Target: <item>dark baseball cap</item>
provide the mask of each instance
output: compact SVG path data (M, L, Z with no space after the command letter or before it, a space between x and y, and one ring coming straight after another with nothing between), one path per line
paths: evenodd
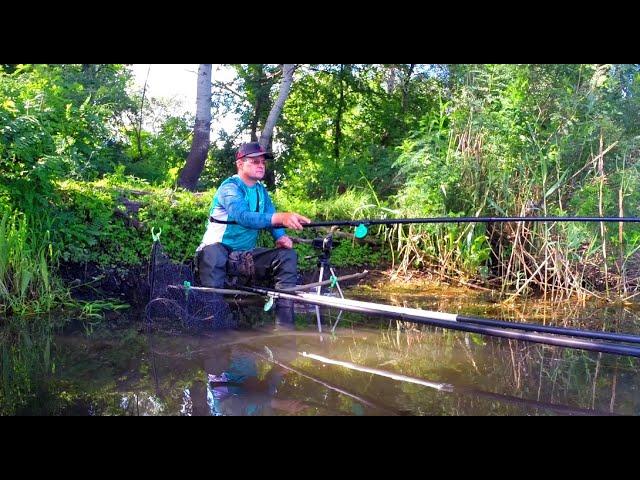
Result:
M236 154L236 161L246 157L254 157L264 155L268 159L273 158L273 155L265 149L257 142L244 143L246 144L241 145Z

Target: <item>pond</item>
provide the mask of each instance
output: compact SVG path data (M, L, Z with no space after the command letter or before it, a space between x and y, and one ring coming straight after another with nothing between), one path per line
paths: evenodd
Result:
M323 309L323 333L318 332L314 307L297 305L295 329L275 324L272 312L264 312L259 303L241 301L230 306L239 328L220 330L182 330L179 325L146 328L143 321L120 327L105 325L58 334L35 329L3 334L3 391L0 410L5 415L320 415L637 415L640 411L640 362L638 358L563 348L407 323L387 318L344 312L338 320L338 311ZM505 319L640 334L640 315L635 305L547 305L542 302L500 303L486 294L447 286L415 289L349 289L347 297L417 308Z

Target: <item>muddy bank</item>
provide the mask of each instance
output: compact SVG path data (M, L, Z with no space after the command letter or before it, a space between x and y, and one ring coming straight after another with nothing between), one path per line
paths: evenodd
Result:
M114 267L104 268L94 264L85 264L67 263L60 266L59 273L65 285L69 288L73 299L83 301L112 300L128 304L132 307L123 313L117 314L137 318L149 299L148 266L144 265L126 268L122 267ZM112 315L106 314L107 318Z
M119 312L105 311L106 319L120 322L141 319L150 296L149 283L149 268L147 264L126 268L121 266L117 267L102 268L94 264L67 264L61 266L59 272L66 286L70 288L72 297L81 301L112 300L128 304L132 308ZM361 279L341 283L345 287L360 285L372 290L383 292L393 286L393 291L420 292L425 292L435 285L463 288L468 294L475 293L481 295L486 301L493 302L504 300L510 294L500 293L499 285L492 281L475 281L471 279L467 281L451 277L444 278L436 273L420 270L414 270L405 275L401 275L386 266L377 265L366 267L334 267L336 275L343 276L368 270L368 275ZM583 266L583 291L591 294L580 297L583 301L587 298L605 300L598 292L606 291L608 285L611 293L615 293L620 287L620 281L624 279L626 295L631 297L638 288L637 282L640 277L635 270L640 262L629 262L626 266L626 274L622 279L609 270L607 279L603 278L601 271L591 264ZM314 268L299 273L298 284L310 284L318 281L319 270ZM195 286L191 265L173 265L177 268L185 269L186 275L176 277L170 284L182 284L184 280L189 280ZM534 293L521 297L533 299L541 297L542 292L533 287ZM329 279L329 273L325 271L324 280Z
M61 265L59 272L66 286L71 289L72 298L83 301L105 300L110 299L129 304L131 308L122 314L134 318L139 318L149 300L150 291L149 286L149 265L143 265L129 268L117 267L104 268L93 264L76 264L68 263ZM385 276L381 270L375 270L371 267L351 267L339 268L335 267L335 271L338 276L348 275L368 270L369 274L365 278L354 281L345 282L344 286L350 286L357 283L374 285L384 280ZM312 283L318 281L319 273L317 269L299 272L299 284ZM193 276L191 266L186 267L191 273L185 278L175 283L180 285L185 280L190 280ZM330 279L328 271L324 276L324 280Z

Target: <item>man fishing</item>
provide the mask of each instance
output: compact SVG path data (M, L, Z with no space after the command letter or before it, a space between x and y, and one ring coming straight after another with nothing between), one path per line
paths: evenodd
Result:
M291 238L286 235L282 226L296 230L302 230L302 225L312 222L309 218L293 212L277 213L266 189L260 182L264 177L268 158L274 158L257 142L242 144L235 156L237 174L223 181L213 198L209 213L209 223L201 243L196 250L199 283L204 287L224 288L227 274L246 283L265 279L273 282L276 289L287 289L295 286L297 278L297 256ZM290 300L279 300L276 306L276 316L280 321L293 322L293 306ZM275 241L276 249L256 248L258 234L261 229L269 230Z

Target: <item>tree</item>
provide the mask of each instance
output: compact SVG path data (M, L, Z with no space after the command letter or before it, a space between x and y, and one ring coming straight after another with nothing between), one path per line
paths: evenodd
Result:
M295 64L283 64L282 67L283 77L280 86L279 96L272 107L259 140L260 145L267 149L271 146L273 131L278 120L285 102L289 95L293 81L293 76L296 66Z
M191 191L195 190L199 178L203 170L208 153L210 144L211 106L211 92L212 64L200 64L198 71L196 110L196 115L193 138L190 152L187 158L186 163L178 179L178 186L179 186Z

